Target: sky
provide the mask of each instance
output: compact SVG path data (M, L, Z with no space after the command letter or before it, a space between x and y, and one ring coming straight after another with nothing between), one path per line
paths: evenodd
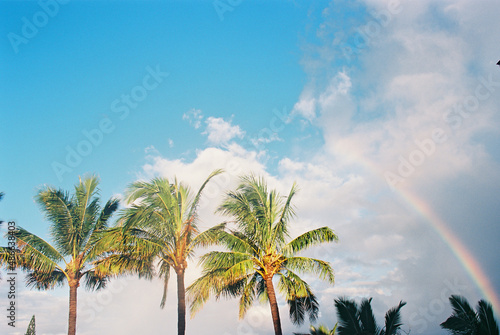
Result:
M408 303L402 308L403 330L415 334L446 334L438 326L452 313L447 298L452 294L464 295L473 306L480 298L492 302L498 316L500 305L500 224L500 113L500 68L495 64L500 58L500 11L497 1L448 0L273 1L218 0L212 1L43 1L1 1L0 6L0 66L1 156L0 190L6 194L0 203L0 217L50 240L49 225L33 198L44 184L70 191L80 175L99 174L102 200L122 196L130 182L160 176L180 179L195 191L212 170L219 168L226 170L208 185L200 212L200 227L204 229L228 219L213 213L225 193L237 185L239 176L250 173L265 177L271 187L286 195L295 181L300 190L295 199L297 217L292 221L291 237L317 227L329 226L339 235L339 242L310 249L305 254L329 261L335 270L336 283L332 286L312 277L307 277L321 304L318 323L332 328L337 320L333 300L344 295L357 301L370 296L377 320L382 324L384 313L402 300ZM176 331L176 293L173 279L165 309L159 309L163 283L124 277L113 280L109 288L98 293L79 289L77 334L170 334ZM0 324L0 334L24 334L31 316L36 314L37 334L63 334L67 333L68 286L48 292L26 289L21 271L17 275L17 328L9 327L4 316ZM268 305L254 305L244 320L237 320L237 300L210 301L187 325L187 334L216 333L225 335L274 334ZM306 331L310 323L297 328L288 319L285 301L279 300L284 333ZM188 266L187 285L201 273L195 258ZM8 304L6 279L0 282L1 310Z

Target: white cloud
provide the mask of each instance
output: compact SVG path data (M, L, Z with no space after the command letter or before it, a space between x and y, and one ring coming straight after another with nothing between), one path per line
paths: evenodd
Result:
M432 227L434 223L418 215L418 203L409 203L398 193L390 193L384 178L384 171L397 172L401 159L417 161L412 172L399 187L418 196L420 201L437 213L480 257L483 264L494 264L489 249L483 242L490 237L492 230L498 231L488 208L499 201L490 199L490 188L481 183L484 179L499 187L497 152L487 135L492 132L491 125L498 127L500 119L494 112L500 103L497 93L481 100L474 112L463 107L467 118L454 111L454 105L474 104L477 88L489 75L494 76L491 81L500 82L497 67L483 55L491 55L494 48L490 36L483 36L479 31L500 26L497 19L494 24L491 13L496 8L493 1L484 1L485 20L481 19L478 9L466 1L401 3L402 9L370 44L352 56L347 66L341 67L329 60L328 55L342 57L341 44L332 42L335 26L330 10L324 13L325 21L320 26L318 37L325 39L323 44L314 49L317 53L303 62L311 81L306 84L295 106L306 106L313 101L316 107L315 124L323 130L325 142L314 161L308 162L286 159L280 160L280 174L296 176L300 185L308 185L301 203L307 210L301 212L303 225L329 219L341 239L337 250L323 254L331 255L340 269L351 265L350 272L337 271L337 286L330 290L333 295L343 294L373 296L389 307L396 305L390 300L401 299L410 302L404 309L407 323L418 333L439 333L439 323L446 319L449 306L447 299L453 290L446 290L446 282L456 280L463 284L457 291L473 300L478 297L477 288L463 270L462 266ZM328 167L341 182L321 184L320 179L310 178L313 170L309 163L316 169L322 166ZM443 309L433 313L427 321L421 311L429 308L429 303L442 304ZM353 272L364 276L371 273L375 287L361 285ZM446 136L446 140L432 145L433 135L440 128ZM386 9L388 2L368 1L375 10ZM500 275L489 266L484 266L492 281ZM473 211L477 218L468 220L462 217ZM357 263L347 256L363 259L363 263ZM391 266L377 266L381 260ZM493 91L500 89L494 84Z
M248 150L231 141L244 135L243 130L220 118L209 117L205 121L209 144L224 145L224 149L211 147L197 151L194 160L168 159L152 152L138 177L145 178L159 175L186 180L195 191L213 169L222 168L227 171L208 186L201 212L201 227L206 228L221 221L213 213L225 191L236 186L239 175L251 172L266 177L270 185L285 195L295 180L300 188L295 201L297 213L291 232L292 237L312 228L328 225L340 236L340 243L311 249L307 253L331 262L336 272L335 287L311 278L313 290L321 293L321 309L324 316L329 313L328 325L334 325L333 299L338 296L363 297L374 296L374 312L382 314L401 299L409 303L403 310L404 331L411 329L413 333L440 333L439 324L449 316L448 296L455 293L464 295L473 303L482 297L474 282L429 220L418 212L418 204L410 202L398 193L390 191L384 179L384 171L397 171L401 158L408 160L414 151L422 149L415 142L432 138L433 129L443 128L448 136L405 181L403 187L434 211L471 249L481 262L494 283L498 283L499 228L496 224L498 216L499 163L492 153L497 143L485 140L486 130L497 135L499 95L493 92L468 119L462 118L460 127L453 128L442 118L455 104L463 103L468 96L473 96L481 76L487 78L490 70L483 64L495 51L498 33L482 34L482 31L498 32L497 2L483 1L480 6L471 1L452 1L442 2L419 1L401 3L402 10L378 36L376 41L356 55L357 62L340 70L328 59L340 53L329 40L320 46L324 62L304 60L312 83L307 83L292 110L321 129L325 142L324 148L307 148L313 153L307 161L296 158L280 157L277 177L260 160L260 153ZM132 280L127 288L113 299L113 308L104 308L95 324L81 323L82 333L125 333L143 332L152 334L175 328L175 280L173 276L166 311L158 309L161 282ZM196 318L188 322L188 333L214 328L221 332L272 333L269 315L237 322L237 300L209 302ZM199 129L203 118L200 110L191 110L183 118ZM452 20L451 28L439 26L444 23L433 17L429 7ZM120 320L138 318L148 319L147 330L130 323L124 324ZM284 308L282 312L285 332L297 331L289 322ZM200 271L192 263L186 278L192 281ZM377 9L387 8L387 2L367 1ZM324 22L322 34L328 37L329 22ZM327 77L316 81L319 72ZM335 20L325 12L325 20ZM61 325L56 332L61 333L66 329ZM224 315L223 326L219 316Z
M183 114L182 118L183 120L187 120L191 126L192 126L196 129L200 128L202 120L203 120L203 115L202 111L198 109L193 108L187 112Z
M206 121L207 126L205 132L203 133L207 135L209 143L215 145L221 145L228 144L232 139L237 138L243 138L245 132L241 130L238 125L231 125L231 121L227 122L222 118L208 117Z
M306 90L302 92L298 102L294 106L292 110L291 115L300 115L311 122L316 116L316 97L315 99L311 90Z
M155 155L159 153L159 151L152 145L149 146L144 149L144 152L148 155Z

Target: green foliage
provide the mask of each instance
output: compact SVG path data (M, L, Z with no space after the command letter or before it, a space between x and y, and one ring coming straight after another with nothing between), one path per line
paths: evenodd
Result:
M359 307L355 301L342 297L334 300L337 311L337 315L339 322L339 326L337 330L339 335L372 335L393 335L398 333L398 331L402 325L401 320L400 310L406 303L401 301L398 306L391 308L385 315L385 327L383 328L378 327L375 320L371 306L372 298L368 299L363 299Z
M170 271L174 271L177 277L178 313L178 334L183 335L185 331L185 300L184 275L188 265L187 261L193 257L195 248L209 245L215 243L217 236L217 231L224 227L220 225L200 233L197 226L198 216L198 209L203 189L211 179L223 171L215 170L206 179L196 194L192 196L190 189L176 179L172 182L165 178L154 178L150 181L138 181L133 183L128 187L126 200L129 206L121 215L121 230L114 232L105 239L111 243L115 243L116 251L111 257L120 257L121 261L117 262L111 259L109 264L102 262L103 266L115 266L117 272L135 272L142 276L150 278L156 275L163 280L163 293L159 307L164 308L166 302ZM156 260L158 272L153 271Z
M187 289L191 299L190 307L192 315L201 309L204 303L213 295L217 300L221 297L240 297L239 314L241 319L256 299L262 302L269 301L269 278L278 277L277 289L284 295L289 306L289 314L293 323L302 324L307 314L311 322L315 320L319 311L318 302L309 285L297 273L312 273L329 282L334 283L333 270L328 262L312 258L301 257L296 254L312 246L327 242L337 241L337 236L330 228L324 227L307 232L289 242L290 220L296 215L291 201L297 192L297 186L293 185L287 197L282 197L276 190L269 190L264 179L250 175L241 178L241 182L235 191L229 192L218 209L219 213L229 216L233 219L226 223L226 228L217 232L217 242L228 250L210 252L200 258L200 263L203 268L202 276Z
M294 335L335 335L338 324L337 322L332 330L328 329L326 326L322 325L321 325L318 327L310 326L310 331L308 334L298 333L294 333Z
M138 181L133 183L128 187L126 200L129 206L121 215L122 229L114 232L115 236L109 236L109 241L120 241L116 247L121 253L123 260L116 272L135 272L150 278L155 275L162 279L164 283L163 295L160 304L163 309L166 301L168 284L170 277L170 270L174 270L177 274L184 273L187 266L187 260L193 257L195 248L212 244L216 238L216 232L222 228L220 225L200 233L197 226L198 216L197 210L199 205L203 189L211 179L222 172L222 170L215 170L208 177L193 197L188 187L176 179L172 182L165 178L154 178L150 181ZM154 274L153 268L156 261L158 261L158 272ZM131 259L139 260L133 264L127 261Z
M35 322L35 315L33 315L31 319L26 332L25 335L36 335Z
M40 290L51 289L67 282L70 287L70 306L68 334L74 334L76 327L76 291L82 279L88 289L99 289L104 288L112 273L106 272L99 262L107 255L113 252L109 244L101 242L108 230L108 222L111 217L118 207L118 200L113 198L107 201L105 205L101 208L98 188L99 180L97 176L89 176L82 179L75 185L74 194L58 189L47 187L42 188L35 198L47 220L50 221L50 235L52 239L50 243L21 227L17 227L12 233L16 240L16 247L14 255L15 267L21 268L27 272L26 281L27 285ZM4 266L12 266L9 262L10 248L0 248L0 263Z
M39 289L49 289L61 285L67 281L83 279L95 283L89 288L100 288L105 286L108 277L103 274L96 275L96 263L107 250L102 248L99 240L108 227L108 221L118 207L118 199L110 199L102 208L99 204L98 187L99 179L95 176L89 176L79 181L75 186L75 193L71 195L63 190L46 187L40 190L35 199L44 215L51 222L50 229L52 244L20 227L16 227L14 234L17 243L16 266L27 271L27 285ZM0 260L5 266L6 264L8 250L2 248Z
M453 295L449 298L453 313L447 320L440 324L441 328L448 330L450 333L460 335L499 335L499 330L496 320L495 321L492 305L483 300L479 301L475 312L466 299L461 296Z

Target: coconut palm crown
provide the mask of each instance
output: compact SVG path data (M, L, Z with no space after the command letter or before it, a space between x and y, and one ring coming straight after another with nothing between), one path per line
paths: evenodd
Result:
M251 175L241 177L241 183L236 190L227 194L223 203L218 209L219 213L232 217L225 230L218 233L219 244L226 247L228 251L212 251L201 257L200 262L203 268L202 276L193 283L188 289L191 299L190 308L193 316L211 296L239 297L239 315L242 319L256 299L269 302L274 326L275 334L282 335L280 318L275 288L284 295L289 306L289 314L293 323L301 324L307 314L312 321L316 319L319 309L319 304L309 285L300 277L298 273L312 273L333 284L334 280L333 270L329 263L322 260L300 256L297 254L312 246L327 242L337 241L337 235L328 227L311 230L291 240L289 236L290 222L295 213L292 202L298 188L293 185L287 197L281 197L277 191L269 190L264 179Z
M447 320L440 324L441 328L448 330L450 333L458 335L499 335L499 328L494 316L492 305L484 300L479 301L475 312L464 297L456 295L452 295L449 300L453 310L453 313Z
M329 328L324 325L320 325L317 327L311 325L309 331L310 332L306 334L304 333L294 333L294 335L335 335L338 324L339 323L335 324L334 328L330 330Z
M109 277L99 269L95 262L102 254L106 252L98 242L103 232L107 229L109 220L118 207L118 200L113 198L107 201L103 208L99 205L98 186L99 180L97 176L89 176L79 180L75 187L73 196L64 190L47 187L42 188L35 198L45 216L51 222L50 233L52 244L23 228L18 226L13 234L16 240L15 266L27 270L26 285L40 290L51 289L67 282L70 288L68 334L74 335L76 331L77 303L77 290L82 279L88 289L99 289L104 288ZM1 248L1 263L5 266L12 250Z
M356 301L341 297L342 298L335 299L335 306L337 310L338 324L337 333L340 335L393 335L397 334L401 326L402 327L400 310L407 303L402 301L396 306L387 311L385 315L385 327L379 327L376 322L371 306L372 298L368 299L364 298L358 308Z
M197 247L208 245L214 242L216 236L212 233L222 227L217 226L200 233L197 226L198 216L198 209L203 190L209 181L215 176L223 172L215 169L208 177L194 196L191 193L190 188L176 179L172 182L165 178L160 177L154 178L150 181L138 181L131 184L127 191L126 201L131 206L125 210L120 220L123 234L117 239L121 240L123 255L115 254L109 257L111 263L110 268L114 268L113 272L126 272L141 263L145 269L144 262L158 262L157 275L165 282L160 307L164 307L166 301L168 284L171 270L175 272L177 280L178 316L178 335L185 334L186 323L185 318L186 310L184 278L189 259L194 256L194 252ZM136 254L140 253L143 259L130 265L128 253ZM124 260L120 267L116 265L120 263L119 258ZM116 231L117 236L122 234Z

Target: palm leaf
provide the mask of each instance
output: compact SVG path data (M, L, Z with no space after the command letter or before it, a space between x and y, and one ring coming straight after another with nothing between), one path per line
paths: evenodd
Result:
M222 169L217 169L213 171L210 174L199 189L195 197L192 202L188 215L189 218L196 215L196 214L203 190L211 179L216 176L224 172L224 170Z
M298 189L296 184L294 183L291 188L289 194L281 211L281 215L274 228L274 234L277 236L281 236L280 240L284 240L284 237L288 237L288 223L291 218L296 214L292 205L292 200Z
M440 324L441 328L447 329L454 334L471 334L475 332L478 327L477 315L464 297L456 295L452 295L449 299L450 303L452 306L453 313L447 320Z
M309 273L313 273L319 276L320 279L325 280L332 284L333 284L335 280L333 268L331 266L328 262L312 258L295 256L286 259L284 263L284 267L291 270Z
M84 273L83 278L85 285L85 287L89 290L99 290L105 288L108 281L108 276L104 275L98 271L93 270L89 270Z
M361 334L362 330L357 316L358 308L356 302L343 297L339 297L341 298L335 299L335 304L339 325L337 329L339 335L350 335Z
M52 271L48 272L34 271L29 271L26 276L26 285L35 289L40 290L55 289L53 288L62 286L67 279L66 274L57 268Z
M390 309L386 314L385 317L385 330L381 330L381 335L395 335L397 331L401 326L402 325L400 311L403 306L406 305L406 302L400 301L399 305Z
M499 328L494 316L492 305L484 300L479 300L477 308L479 320L479 325L478 335L499 335Z
M228 224L235 223L235 229L220 229L217 233L217 243L229 250L228 252L212 251L201 257L200 262L203 268L202 275L188 289L191 301L190 309L193 316L213 294L217 299L222 296L229 297L240 295L240 316L242 318L257 296L261 302L269 301L268 288L264 279L269 280L275 275L279 275L278 290L285 295L290 308L290 317L294 323L302 323L307 314L312 321L316 318L319 311L318 302L307 283L300 278L294 271L311 272L333 283L333 270L328 262L304 257L295 257L295 253L302 250L306 247L336 239L336 235L330 234L331 230L325 229L303 235L290 245L284 245L288 237L289 220L294 216L292 201L297 189L295 183L286 198L281 197L276 190L269 190L263 177L258 178L253 175L241 176L240 183L236 190L228 192L222 204L218 207L217 212L232 217Z
M47 187L46 189L39 192L35 199L40 206L45 216L52 224L50 228L50 232L54 239L55 247L60 250L62 255L65 256L72 254L72 247L69 241L71 234L74 230L73 227L75 218L74 217L74 205L68 193L61 190L57 190Z
M321 228L315 229L307 232L299 236L288 243L284 249L283 253L291 254L295 254L308 248L312 246L327 242L338 242L338 236L328 227L323 227Z
M40 272L49 273L58 267L62 272L62 269L57 264L65 261L64 257L53 247L49 243L35 235L29 232L21 227L17 227L14 235L16 238L19 249L23 256L23 266L27 269L34 269Z
M255 298L257 295L257 285L260 276L257 274L253 274L251 278L245 285L242 291L239 306L239 318L242 319L246 313L253 303Z
M372 297L368 299L363 299L361 303L359 308L358 319L360 320L363 332L367 334L378 334L379 332L371 306Z
M166 262L162 261L160 265L159 276L160 278L163 277L163 293L162 298L160 304L160 308L164 308L166 302L167 296L168 286L170 275L170 265Z

